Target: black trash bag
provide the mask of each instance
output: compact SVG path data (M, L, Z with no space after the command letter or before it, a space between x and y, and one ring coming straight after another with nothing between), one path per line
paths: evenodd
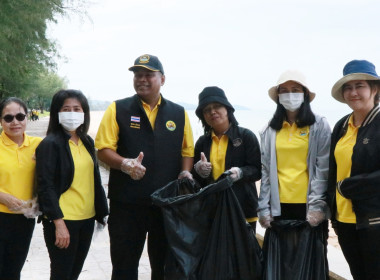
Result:
M263 246L264 262L263 280L325 280L329 279L329 272L327 258L327 223L325 222L316 227L311 227L307 221L295 220L276 220L271 223L271 228L266 229Z
M246 222L238 201L231 187L232 183L231 178L227 177L202 189L195 181L184 179L174 181L152 194L153 203L162 208L166 234L170 250L165 271L165 279L186 280L233 280L248 280L261 279L262 265L262 258L261 249L255 237L252 229Z

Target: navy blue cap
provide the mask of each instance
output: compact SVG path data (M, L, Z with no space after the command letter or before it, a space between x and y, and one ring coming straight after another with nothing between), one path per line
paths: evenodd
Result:
M151 71L160 72L164 75L164 72L163 67L161 63L158 58L158 57L151 55L147 54L143 54L145 55L142 55L136 59L133 66L128 69L131 71L135 71L139 68L143 68L147 69Z

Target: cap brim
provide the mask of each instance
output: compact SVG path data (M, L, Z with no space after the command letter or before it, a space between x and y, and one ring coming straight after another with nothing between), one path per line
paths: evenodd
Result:
M147 69L151 71L158 72L160 72L160 70L150 67L143 65L135 65L133 66L128 69L130 71L134 71L138 69L136 68L143 68Z
M380 78L364 73L352 73L354 74L349 74L343 77L336 82L333 87L331 93L332 97L333 97L340 102L345 103L346 103L343 96L342 91L342 86L346 83L350 81L359 80L380 80Z

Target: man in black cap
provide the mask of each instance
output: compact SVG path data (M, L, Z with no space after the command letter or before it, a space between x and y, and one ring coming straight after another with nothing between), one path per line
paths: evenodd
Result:
M183 107L163 98L160 92L161 87L165 81L164 71L161 63L157 57L145 54L137 58L133 66L128 69L134 72L134 77L133 81L136 94L130 97L113 102L106 111L101 122L95 141L99 159L110 166L109 191L108 196L110 200L110 214L108 222L111 248L111 259L113 267L112 279L138 280L138 267L145 241L148 232L148 251L152 272L151 279L164 279L164 265L167 248L167 243L164 231L161 210L151 204L150 195L156 190L176 179L185 177L192 178L190 172L193 164L194 149L193 138L189 118Z

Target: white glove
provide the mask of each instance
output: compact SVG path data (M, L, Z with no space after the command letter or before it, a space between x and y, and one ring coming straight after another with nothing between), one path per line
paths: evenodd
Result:
M243 174L242 170L238 167L232 167L232 168L228 170L231 172L230 176L233 182L235 182L241 179L243 175Z
M26 201L20 206L12 209L13 212L17 213L22 214L27 218L34 218L42 214L41 210L40 212L39 209L39 205L37 201L37 197L34 197L33 199Z
M137 158L133 159L127 158L123 160L120 167L121 171L122 171L127 174L134 180L138 180L142 179L145 174L146 168L141 164L144 156L143 152L140 152L139 156Z
M180 172L178 176L178 179L189 178L187 179L193 180L193 176L192 175L189 171L185 170L184 170Z
M307 215L306 220L309 222L310 226L314 227L318 226L321 222L325 220L325 213L320 211L315 211L311 210L307 212Z
M212 166L210 162L208 162L206 157L202 151L201 153L201 158L194 166L194 168L198 175L203 178L207 178L210 174L212 169Z
M270 228L271 226L271 224L269 224L273 221L273 217L270 215L266 215L268 216L260 216L259 218L259 222L263 228Z

